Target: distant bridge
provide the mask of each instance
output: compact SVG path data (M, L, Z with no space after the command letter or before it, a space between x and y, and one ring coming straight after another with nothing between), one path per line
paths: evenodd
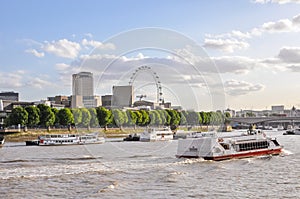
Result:
M267 122L276 121L287 121L296 122L300 122L300 117L232 117L227 119L231 121L232 122L237 122L247 124L254 124Z

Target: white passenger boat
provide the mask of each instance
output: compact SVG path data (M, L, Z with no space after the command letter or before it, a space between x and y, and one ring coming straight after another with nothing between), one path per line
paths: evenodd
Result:
M283 147L278 143L276 139L268 137L261 131L254 131L252 130L247 133L227 136L223 134L220 135L216 132L212 132L202 133L202 137L183 139L178 141L178 146L177 153L176 157L193 158L202 158L206 160L222 160L236 158L243 158L256 156L269 155L277 155L281 153Z
M40 146L47 145L62 145L87 144L91 144L104 143L105 141L106 140L102 137L98 137L98 133L93 133L89 134L51 134L40 136L38 137L38 141Z
M174 134L169 127L165 127L165 128L158 129L154 128L148 128L143 132L140 135L140 141L163 141L172 140L173 138L173 134Z

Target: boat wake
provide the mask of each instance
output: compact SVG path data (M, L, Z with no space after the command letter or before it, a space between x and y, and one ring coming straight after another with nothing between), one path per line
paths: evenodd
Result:
M173 163L176 165L188 165L202 162L206 162L207 161L202 158L196 158L192 159L185 159L181 161Z
M282 151L282 155L292 155L294 153L288 150L284 149L283 149Z

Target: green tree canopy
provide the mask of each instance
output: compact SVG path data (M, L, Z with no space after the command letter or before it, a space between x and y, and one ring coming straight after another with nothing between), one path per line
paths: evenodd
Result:
M30 127L32 127L39 124L40 120L39 115L39 109L37 107L33 106L28 106L26 107L25 108L26 112L27 110L28 116L28 120L27 125Z
M91 116L90 123L90 127L97 127L99 124L97 117L97 113L95 108L91 108L87 109L89 110Z
M173 126L178 126L180 122L180 114L175 110L167 110L167 112L170 116L171 117L170 121L170 125Z
M19 124L23 126L27 124L28 119L28 115L27 111L22 107L21 106L17 107L13 109L11 114L9 116L9 125L17 125Z
M120 128L122 128L125 123L126 123L126 118L124 118L128 116L125 114L124 113L124 112L118 109L114 109L113 111L112 109L113 119L115 124Z
M105 128L106 129L107 129L107 125L112 123L112 112L104 107L98 107L97 109L96 107L97 116L99 123L99 125Z
M194 111L188 111L187 118L187 122L188 124L193 126L194 125L199 125L200 123L200 118L201 118L199 113Z
M43 126L48 127L53 125L55 121L55 114L54 114L49 106L42 104L40 104L36 107L38 107L40 115L40 124Z
M75 108L71 110L74 118L74 122L75 126L78 126L82 121L82 113L81 109L77 108Z
M88 109L86 108L82 108L80 109L82 114L82 119L80 125L82 125L84 127L88 127L90 125L91 115Z
M57 114L58 119L60 124L65 126L71 124L75 123L74 122L74 118L72 113L70 109L68 108L62 108L64 109L60 109Z

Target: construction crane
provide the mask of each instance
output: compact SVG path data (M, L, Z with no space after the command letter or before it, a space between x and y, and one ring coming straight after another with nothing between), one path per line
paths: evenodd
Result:
M139 102L140 100L141 102L142 98L146 98L146 95L138 95L135 97L139 98Z

